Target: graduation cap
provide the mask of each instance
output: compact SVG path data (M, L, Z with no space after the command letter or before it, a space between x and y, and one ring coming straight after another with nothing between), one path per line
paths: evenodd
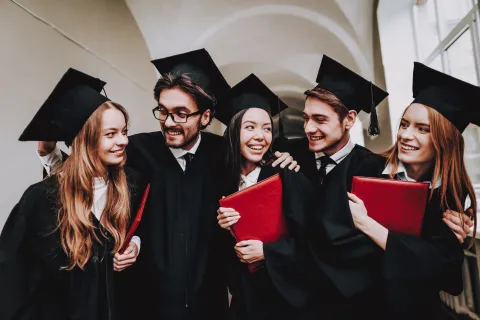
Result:
M218 103L219 108L215 116L218 120L228 126L234 115L243 110L250 108L259 108L264 110L273 117L288 107L283 101L278 98L258 77L253 74L251 74L241 81L231 89L229 91Z
M413 93L414 101L411 103L419 103L430 107L436 110L446 118L462 133L470 123L480 125L480 89L479 87L460 80L451 76L428 67L415 61L413 75Z
M19 138L20 141L65 141L69 146L87 120L98 107L109 99L99 93L107 83L98 79L74 69L69 68L55 87L47 99L40 108Z
M376 110L376 106L388 96L388 93L339 63L325 54L322 60L316 80L317 86L330 92L339 98L346 107L350 110L354 110L358 113L362 110L370 114L370 125L368 131L370 135L378 135L380 132Z
M205 49L196 50L151 61L162 76L164 73L171 73L175 75L183 74L187 76L195 83L201 87L207 94L211 95L218 100L231 88L223 76L210 55Z

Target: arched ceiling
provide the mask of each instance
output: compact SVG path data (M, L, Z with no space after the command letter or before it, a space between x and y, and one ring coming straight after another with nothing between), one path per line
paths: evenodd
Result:
M327 54L367 78L373 79L373 63L372 32L373 0L348 1L344 0L205 0L162 0L125 0L129 7L147 43L152 59L200 48L206 48L212 56L227 80L232 86L249 74L253 72L283 99L290 101L290 107L302 109L304 91L313 86L322 55Z
M266 61L273 55L277 55L280 49L293 54L313 53L320 55L328 52L350 67L359 71L366 76L371 72L371 48L363 48L363 42L371 42L369 39L372 21L372 0L349 1L348 5L344 0L241 0L205 0L201 1L189 0L176 1L172 0L157 1L153 0L125 0L129 7L148 45L151 55L155 58L169 55L184 51L205 47L220 59L228 56L236 62L251 58L252 54L260 52ZM240 44L251 51L238 50L232 55L228 51L232 46L237 49ZM348 52L350 59L342 59L342 53Z

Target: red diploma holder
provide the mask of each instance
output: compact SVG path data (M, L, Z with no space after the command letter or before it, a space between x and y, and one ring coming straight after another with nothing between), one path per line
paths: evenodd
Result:
M361 199L364 203L370 217L392 232L420 235L428 196L429 187L429 183L404 181L388 179L353 176L351 192Z
M232 226L231 231L237 242L245 240L259 240L265 243L278 241L286 232L285 222L283 218L282 199L283 194L282 189L282 183L279 173L254 185L223 198L219 202L222 207L232 208L238 212L241 217L236 224ZM247 265L251 273L263 267L263 263L258 262Z
M144 193L142 197L140 205L138 209L134 220L128 232L123 245L119 253L122 254L124 253L128 246L135 233L142 218L145 205L146 201L147 200L150 188L150 184L148 184L145 189Z

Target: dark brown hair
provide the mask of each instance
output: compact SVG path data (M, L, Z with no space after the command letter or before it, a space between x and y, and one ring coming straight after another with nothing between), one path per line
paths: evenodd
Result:
M213 111L216 101L214 96L207 93L187 75L183 74L178 75L170 73L161 74L161 78L157 82L154 88L154 96L156 101L158 102L161 91L165 89L171 89L178 88L184 92L192 97L195 102L197 106L199 111L204 112L209 109ZM209 123L201 128L204 129L211 121L213 117L212 113Z
M306 99L310 98L309 97L317 99L331 106L339 118L339 121L342 121L348 114L349 110L338 97L329 91L326 90L319 87L315 87L315 88L305 91Z
M248 109L244 109L235 114L230 121L228 126L224 133L224 138L226 142L226 155L225 159L226 169L226 179L228 188L238 188L241 172L241 166L244 159L241 153L240 139L240 135L242 120ZM267 151L264 155L262 161L259 165L262 166L267 165L272 163L274 157L272 149L273 142ZM273 122L270 115L270 119L272 126L272 133L273 131Z

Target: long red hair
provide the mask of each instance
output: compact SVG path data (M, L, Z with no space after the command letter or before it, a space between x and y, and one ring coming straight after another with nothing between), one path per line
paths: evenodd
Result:
M474 188L467 172L464 160L464 151L465 147L463 137L459 130L449 121L433 108L426 106L428 113L431 137L435 151L435 155L433 169L432 186L441 181L440 194L440 201L442 210L452 210L464 214L464 201L468 194L471 201L471 208L473 212L471 215L467 213L474 222L474 229L476 232L477 223L476 219L477 205ZM383 154L387 159L387 164L392 166L391 179L397 171L399 163L398 157L399 151L397 142L392 147ZM434 189L432 188L430 192L430 199L433 195ZM454 200L449 203L447 196Z

